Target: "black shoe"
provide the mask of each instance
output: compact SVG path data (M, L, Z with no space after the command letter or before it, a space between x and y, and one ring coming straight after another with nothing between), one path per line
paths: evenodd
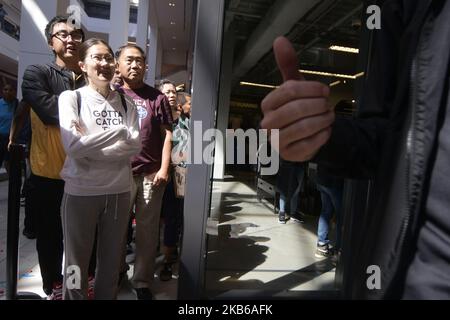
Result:
M297 223L304 224L305 222L305 221L302 215L295 213L297 214L293 214L291 217L292 220Z
M317 245L315 256L317 258L325 258L332 257L333 255L333 249L328 245L330 244L326 244L322 245Z
M171 265L166 263L160 273L160 275L159 277L161 281L168 281L172 279L172 269Z
M154 300L154 297L150 290L147 288L135 288L136 294L138 300Z
M30 231L26 229L23 230L23 235L27 238L31 240L34 239L36 239L36 235L35 232Z
M289 216L287 216L284 212L280 212L279 214L278 221L279 224L286 224L286 222L290 219Z

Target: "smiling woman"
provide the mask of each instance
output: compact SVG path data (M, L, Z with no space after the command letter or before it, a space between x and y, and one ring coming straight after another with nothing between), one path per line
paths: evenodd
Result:
M86 81L92 88L106 97L110 91L110 86L109 84L114 75L115 69L115 63L114 54L112 50L106 42L100 39L93 38L87 40L80 46L79 51L80 62L79 63L80 68L84 74Z
M131 185L130 180L131 172L130 157L139 152L140 144L137 112L133 102L117 92L110 89L110 83L113 78L115 69L113 52L105 41L98 39L89 39L79 47L79 65L89 85L75 91L66 91L61 94L59 100L59 115L62 141L67 155L61 175L65 182L65 190L62 207L65 251L64 282L64 299L86 299L88 295L88 265L94 241L97 240L97 266L94 293L95 299L115 299L117 295L117 282L119 277L120 255L125 246L125 234L127 227Z

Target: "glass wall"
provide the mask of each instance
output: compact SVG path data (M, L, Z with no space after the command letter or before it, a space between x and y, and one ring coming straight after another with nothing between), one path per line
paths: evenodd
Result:
M358 104L358 82L363 81L369 48L370 36L362 32L363 7L360 1L310 1L300 4L296 1L217 1L208 5L200 0L198 4L193 81L193 121L199 121L191 129L193 152L203 151L202 160L189 166L188 170L184 234L179 285L179 298L235 298L239 297L316 298L338 298L342 293L343 258L349 238L342 236L342 251L332 250L336 243L337 217L334 208L329 224L330 251L325 255L318 251L318 220L324 205L317 183L317 167L314 163L290 164L283 163L279 170L270 173L271 163L279 163L279 158L266 142L266 137L259 127L262 116L260 105L265 96L282 82L271 47L276 36L284 35L292 42L300 60L299 68L307 80L321 81L331 87L330 102L337 112L344 116L353 116ZM352 184L347 180L340 193L344 203L340 213L341 221L348 222L354 201ZM280 219L280 198L284 199L287 194L284 219ZM209 147L212 142L216 149L211 155ZM206 131L212 128L217 129L212 136ZM214 164L208 162L208 156L214 157ZM268 24L266 19L272 19L274 23Z

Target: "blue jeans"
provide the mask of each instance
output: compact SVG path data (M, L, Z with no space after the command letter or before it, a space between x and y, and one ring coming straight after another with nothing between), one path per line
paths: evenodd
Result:
M329 187L317 184L317 188L320 192L321 196L322 210L319 218L318 229L318 245L328 244L331 241L328 239L329 229L329 224L334 212L336 213L336 239L335 248L340 250L341 232L341 210L343 190L341 187Z
M280 193L280 197L279 206L280 212L284 212L291 215L295 213L297 208L298 203L298 199L301 189L303 181L304 175L304 167L296 165L288 165L280 168L280 173L277 179L277 183L278 189Z

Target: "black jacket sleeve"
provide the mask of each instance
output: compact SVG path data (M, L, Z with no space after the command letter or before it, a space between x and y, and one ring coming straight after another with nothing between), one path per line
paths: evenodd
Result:
M43 65L30 65L25 71L22 84L22 90L23 100L30 105L33 110L45 125L59 125L58 102L58 97L50 86L49 81L50 74L48 69Z
M367 72L368 76L363 86L364 90L360 102L360 107L356 118L352 119L337 116L329 141L320 150L312 161L325 166L336 176L357 179L368 179L373 178L378 168L383 152L383 146L387 136L396 126L397 117L405 117L400 113L395 115L395 106L398 92L397 83L399 71L405 69L406 61L399 61L399 53L405 21L402 13L403 11L398 1L386 1L382 11L382 29L374 31L374 44L372 62Z

